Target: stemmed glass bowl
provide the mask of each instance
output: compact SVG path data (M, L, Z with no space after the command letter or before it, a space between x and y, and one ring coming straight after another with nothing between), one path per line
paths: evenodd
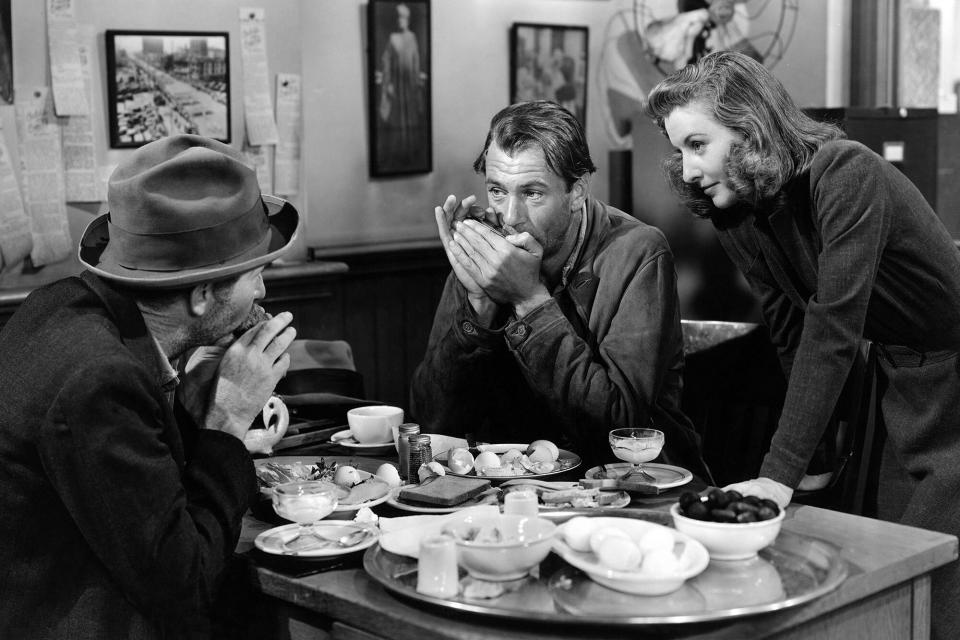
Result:
M313 526L335 510L341 498L348 494L344 489L330 482L314 480L293 482L278 485L272 488L272 504L275 512L280 516L300 525L297 534L292 538L283 543L285 550L296 551L326 543L326 539L315 534Z
M617 458L633 464L633 468L619 479L623 480L632 475L636 475L646 481L654 483L657 479L643 469L643 463L650 462L659 455L664 445L665 437L663 432L655 429L647 428L620 428L609 431L609 443L613 453Z

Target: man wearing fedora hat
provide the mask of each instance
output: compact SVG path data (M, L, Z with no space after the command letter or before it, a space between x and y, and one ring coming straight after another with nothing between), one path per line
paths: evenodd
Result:
M238 541L242 517L257 489L253 465L242 439L288 367L286 351L295 334L289 312L257 323L235 340L231 333L259 309L254 302L265 295L261 270L294 241L300 216L288 202L260 193L255 174L232 148L202 137L183 135L158 140L138 149L116 169L109 180L108 213L92 221L81 238L79 256L87 271L33 291L0 334L0 613L0 638L141 638L202 636L209 633L211 609L222 573ZM226 346L204 413L197 417L181 407L174 389L192 384L187 374L178 379L176 362L187 350L210 345Z

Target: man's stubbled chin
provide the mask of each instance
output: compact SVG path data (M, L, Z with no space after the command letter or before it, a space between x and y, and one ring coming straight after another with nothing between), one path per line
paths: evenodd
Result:
M261 322L272 318L272 315L266 312L260 305L254 304L247 316L243 321L233 332L233 336L235 339L240 337L241 335Z

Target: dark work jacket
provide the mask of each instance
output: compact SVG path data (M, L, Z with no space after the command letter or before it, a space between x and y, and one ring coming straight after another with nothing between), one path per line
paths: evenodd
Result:
M942 223L914 185L895 167L858 142L842 140L827 143L815 156L809 173L788 186L778 207L753 213L726 210L713 219L723 246L760 298L762 311L789 382L782 415L759 474L796 487L829 420L862 338L883 345L900 345L921 353L960 349L960 254ZM957 421L930 426L956 430Z
M221 572L237 545L242 517L256 488L252 461L242 442L232 435L198 428L181 417L179 424L160 384L159 355L136 305L90 273L56 282L31 294L0 334L0 638L190 638L209 632L208 610Z
M424 360L415 371L412 385L411 412L425 431L458 435L473 431L486 441L523 443L542 437L573 448L587 464L615 461L608 442L609 430L619 427L647 427L651 422L666 433L666 446L660 460L687 468L706 479L697 435L679 407L682 383L683 349L674 264L668 244L662 232L590 197L585 208L586 230L584 240L565 281L553 293L553 298L519 320L512 316L494 330L480 326L460 282L450 274L435 316Z

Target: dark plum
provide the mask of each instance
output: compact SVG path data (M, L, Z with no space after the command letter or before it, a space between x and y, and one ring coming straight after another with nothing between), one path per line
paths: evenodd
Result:
M690 491L685 491L680 495L678 500L681 508L685 510L689 505L696 502L700 502L700 497L697 493Z
M774 501L750 495L745 496L734 490L727 491L717 488L711 488L702 496L690 491L683 492L678 500L680 511L684 516L699 520L726 523L745 523L762 521L775 518L781 511Z

